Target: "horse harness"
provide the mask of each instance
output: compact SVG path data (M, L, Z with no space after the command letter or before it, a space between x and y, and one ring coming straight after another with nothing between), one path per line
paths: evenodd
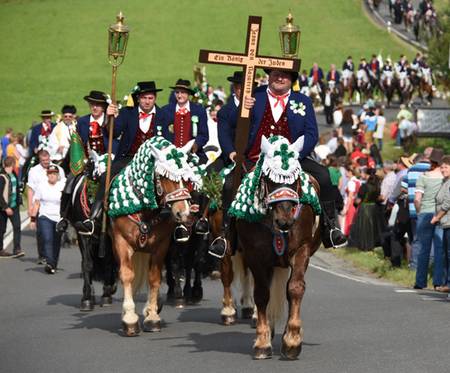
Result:
M165 217L160 214L162 210L170 208L174 202L183 201L187 201L191 199L191 196L188 188L182 186L181 180L179 183L179 188L169 193L165 193L164 189L162 185L160 175L155 175L155 188L159 210L156 216L147 221L144 221L142 213L138 213L127 215L128 219L129 219L138 226L139 234L137 241L137 247L142 250L145 248L151 228L160 223ZM143 193L130 182L130 185L132 185L133 191L138 197L139 199L143 199L144 197Z

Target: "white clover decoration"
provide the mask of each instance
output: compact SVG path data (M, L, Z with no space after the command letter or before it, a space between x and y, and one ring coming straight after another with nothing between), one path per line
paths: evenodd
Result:
M293 100L290 100L290 110L295 114L302 115L300 116L305 116L306 114L306 107L304 103L302 102L297 102Z

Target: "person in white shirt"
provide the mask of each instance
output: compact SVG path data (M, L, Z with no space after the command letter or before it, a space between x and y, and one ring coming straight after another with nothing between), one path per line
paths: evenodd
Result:
M29 217L33 216L33 214L35 195L39 185L47 181L47 170L51 164L50 161L50 156L47 150L42 150L38 152L39 164L31 168L28 174L27 189L28 213ZM36 235L37 240L38 256L39 254L38 264L42 264L45 262L42 247L39 229ZM65 177L63 169L58 166L59 174L61 181L65 182Z
M377 107L375 110L375 114L377 118L376 130L375 131L372 138L376 139L378 148L381 152L383 145L383 140L384 130L386 123L386 119L383 114L384 114L381 108Z
M61 233L56 231L56 224L60 218L60 205L61 195L64 188L65 181L60 179L58 166L50 164L46 171L47 176L47 180L39 184L36 188L34 196L34 201L32 209L31 220L32 229L36 229L36 222L39 233L42 240L42 248L44 257L46 261L45 271L49 274L55 274L58 262L61 243Z
M70 145L70 126L75 125L76 111L76 107L72 105L64 105L61 111L63 116L57 120L57 123L49 137L48 146L49 151L52 162L58 162L62 161L65 157L69 149Z

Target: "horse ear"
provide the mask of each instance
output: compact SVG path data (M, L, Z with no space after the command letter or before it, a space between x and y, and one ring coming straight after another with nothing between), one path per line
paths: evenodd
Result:
M163 155L161 151L154 146L153 144L149 144L150 148L150 151L153 156L156 160L161 160L163 159Z
M179 150L185 154L188 154L191 150L195 142L195 139L192 139L181 148Z
M293 149L299 153L300 153L304 146L304 135L301 135L292 145Z
M263 154L268 154L272 146L266 137L263 135L261 139L261 152L265 153Z

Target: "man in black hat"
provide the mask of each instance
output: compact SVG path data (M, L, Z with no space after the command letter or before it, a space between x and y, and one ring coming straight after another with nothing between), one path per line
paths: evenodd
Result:
M195 139L192 151L200 157L200 162L206 162L207 158L203 151L203 146L207 143L209 138L207 120L207 114L204 107L189 100L189 96L191 96L195 93L189 80L178 79L175 85L169 88L174 90L175 101L170 103L162 108L164 114L162 130L163 136L177 147L181 147L187 144L190 140ZM200 219L196 226L196 233L201 234L206 234L210 231L206 219ZM175 239L181 241L185 240L188 236L188 232L186 228L182 226L178 226L175 231ZM198 198L194 198L201 205ZM203 206L199 206L200 213Z
M29 142L30 156L35 155L47 142L48 138L56 124L52 122L52 118L56 114L50 110L42 110L41 113L42 122L38 124L31 129L31 133L29 138Z
M76 115L76 107L73 105L64 105L61 110L61 118L57 120L57 123L49 137L49 151L51 158L52 162L61 162L65 158L67 153L70 146L70 126L75 123Z
M115 176L122 169L127 166L143 143L150 138L157 135L162 135L162 110L156 105L157 93L163 90L156 88L155 81L147 81L143 82L138 82L133 91L132 95L134 106L128 106L124 107L119 111L118 106L114 104L110 104L107 109L107 115L114 115L116 118L114 122L114 131L113 136L115 139L120 138L115 158L111 166L111 177ZM104 174L100 181L100 185L97 192L95 201L92 207L89 220L84 223L88 231L92 231L92 224L102 211L106 179Z
M94 90L84 97L84 100L88 102L90 113L79 118L76 125L76 130L80 137L84 146L86 155L89 150L95 151L98 155L102 155L106 153L108 149L108 137L106 111L108 96L103 92ZM73 191L75 178L69 173L61 200L61 208L60 212L61 218L56 227L59 232L63 231L68 227L67 216L69 208L70 197ZM113 140L113 154L117 149L117 140Z
M335 227L335 191L332 185L328 169L315 161L310 156L318 140L318 129L313 106L311 100L306 96L291 89L292 85L298 78L298 73L275 70L268 70L269 78L269 85L256 88L252 97L247 98L244 104L247 109L251 109L249 136L245 153L245 165L247 170L252 169L259 157L262 136L270 137L276 135L284 136L293 144L299 137L304 136L304 144L299 156L302 169L312 175L320 183L320 198L323 209L322 241L326 247L346 245L346 239L342 232ZM221 257L226 253L226 242L222 237L213 242L209 251L211 255ZM234 129L228 129L228 137L221 138L221 144L234 148L234 138L230 135ZM226 125L235 127L235 121L229 121Z

